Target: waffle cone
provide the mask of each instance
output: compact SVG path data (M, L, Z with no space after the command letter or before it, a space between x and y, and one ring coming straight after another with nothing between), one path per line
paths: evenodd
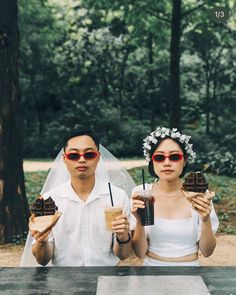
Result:
M32 231L37 231L43 233L47 231L53 227L56 224L62 213L57 211L56 212L54 215L48 215L35 217L33 214L29 219L29 229Z
M187 191L183 190L184 195L188 200L189 201L191 202L193 200L191 199L198 196L207 197L208 200L210 200L214 198L215 194L214 192L210 192L210 191L203 193L195 192Z

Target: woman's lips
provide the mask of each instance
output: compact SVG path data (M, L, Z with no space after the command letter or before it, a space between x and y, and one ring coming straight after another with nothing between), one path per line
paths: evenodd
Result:
M88 169L88 167L84 166L80 166L75 169L79 171L84 171Z
M174 172L174 170L168 169L161 171L164 173L170 173Z

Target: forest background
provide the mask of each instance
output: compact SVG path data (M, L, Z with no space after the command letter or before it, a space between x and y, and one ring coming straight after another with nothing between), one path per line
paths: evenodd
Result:
M185 132L192 135L195 149L200 153L199 162L208 166L213 172L231 175L236 173L233 163L236 141L235 95L236 91L236 31L231 29L226 22L218 22L211 18L212 7L223 6L228 2L228 9L235 9L235 1L183 1L178 20L173 18L173 8L172 1L91 1L55 1L20 0L19 4L20 12L19 26L21 33L20 77L21 91L21 106L23 125L23 156L29 158L54 157L61 145L62 137L73 128L85 127L91 129L99 135L103 144L116 155L126 157L142 156L142 138L158 125L179 127ZM170 68L171 59L180 57L180 77L179 98L170 87L170 76L179 75ZM172 42L180 37L178 57L174 56ZM178 36L173 36L173 22L181 27Z

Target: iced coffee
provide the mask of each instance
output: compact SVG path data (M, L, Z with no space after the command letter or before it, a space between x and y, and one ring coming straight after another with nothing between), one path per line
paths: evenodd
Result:
M116 217L122 214L123 210L123 207L118 207L112 206L114 207L105 207L104 212L105 212L105 216L106 228L108 231L112 231L112 225L111 223L116 220Z
M155 198L154 198L152 190L141 190L137 192L137 196L136 199L141 200L144 202L145 208L138 208L137 212L140 218L141 224L144 226L154 225L154 204Z

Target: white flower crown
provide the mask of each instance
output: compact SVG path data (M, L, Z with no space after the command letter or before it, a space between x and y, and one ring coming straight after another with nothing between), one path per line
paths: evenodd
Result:
M150 154L152 146L158 143L158 138L162 139L166 137L169 137L173 139L176 139L184 145L184 149L187 155L187 162L191 164L192 163L194 163L196 157L196 153L192 151L192 144L188 143L191 137L184 134L182 134L175 128L171 129L164 127L157 127L155 131L151 132L143 141L143 149L144 155L148 163L151 159Z

